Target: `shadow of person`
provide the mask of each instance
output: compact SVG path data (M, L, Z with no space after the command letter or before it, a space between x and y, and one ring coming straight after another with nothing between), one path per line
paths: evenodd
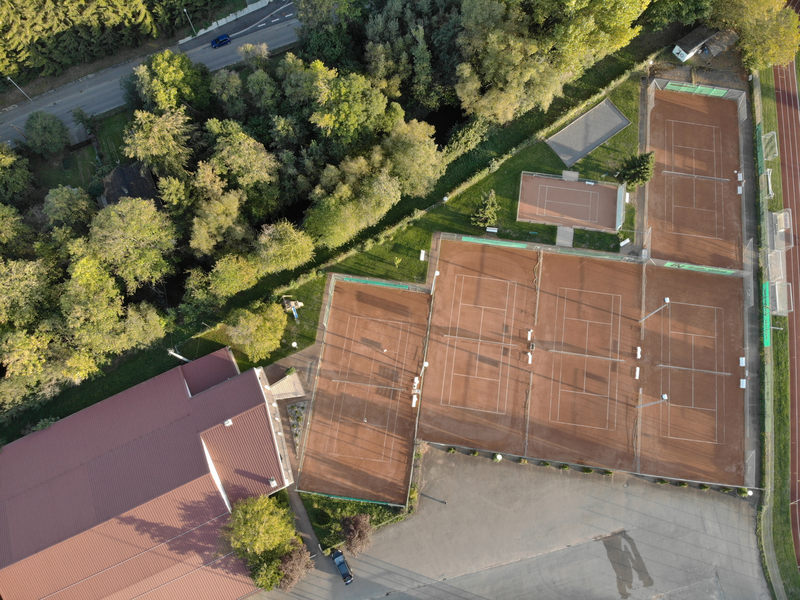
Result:
M646 567L633 539L624 531L624 530L599 539L603 544L616 575L617 588L621 599L624 600L628 598L633 587L633 574L634 570L643 587L649 587L653 585L653 580L649 575Z

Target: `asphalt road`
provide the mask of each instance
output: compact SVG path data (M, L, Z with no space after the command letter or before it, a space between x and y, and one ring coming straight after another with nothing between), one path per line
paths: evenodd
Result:
M89 114L99 114L125 104L119 81L142 62L143 58L107 69L33 98L33 102L25 102L0 112L0 140L13 144L14 138L21 138L21 131L30 112L42 110L59 116L70 129L72 143L77 142L82 135L72 120L70 112L80 106ZM217 32L210 32L180 47L171 48L174 52L183 51L195 62L203 62L213 71L238 62L239 57L235 49L246 43L265 43L271 48L279 48L297 41L296 30L300 25L292 5L283 3L275 3L238 21L228 24ZM234 41L225 47L214 49L210 47L210 40L220 33L228 33ZM260 16L254 24L253 19Z
M357 558L348 558L356 578L352 585L344 586L330 559L319 553L316 560L317 569L287 597L306 600L382 598L432 600L457 600L543 598L550 600L603 600L659 598L665 600L766 600L770 597L762 572L756 539L754 502L715 492L664 486L619 473L612 477L509 463L493 464L490 459L429 449L423 461L424 480L420 509L414 517L376 533L373 547ZM288 598L279 591L254 596L260 600Z

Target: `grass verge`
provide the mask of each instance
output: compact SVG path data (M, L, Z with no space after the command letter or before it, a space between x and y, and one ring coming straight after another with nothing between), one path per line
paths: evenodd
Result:
M343 542L341 522L343 518L360 514L369 514L374 528L378 528L390 522L402 519L406 513L401 509L379 504L339 499L313 494L300 493L300 495L309 517L313 528L324 551L339 545Z
M778 128L774 73L772 67L759 72L762 102L762 135L771 132L778 132ZM783 203L780 155L771 161L765 161L765 168L772 168L772 187L775 196L768 202L768 210L773 211L783 210Z

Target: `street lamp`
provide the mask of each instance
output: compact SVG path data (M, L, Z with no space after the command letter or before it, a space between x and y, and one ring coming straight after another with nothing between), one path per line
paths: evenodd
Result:
M670 302L670 298L668 298L670 297L664 298L664 304L643 318L638 321L640 323L644 322L645 320L651 316L652 316L667 306Z
M649 406L660 404L664 402L668 402L669 400L668 395L666 394L662 394L660 400L638 406L639 409Z
M194 27L188 12L186 8L184 7L183 9L191 26L195 36L197 36L197 33Z
M24 96L31 102L33 102L31 98L24 92L25 91L13 81L10 76L7 76L7 78Z

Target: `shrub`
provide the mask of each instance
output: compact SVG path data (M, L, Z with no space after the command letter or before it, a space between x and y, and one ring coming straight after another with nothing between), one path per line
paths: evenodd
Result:
M720 492L724 493L728 493L732 491L732 489L728 487L722 487L721 489L720 487Z
M668 481L660 478L655 481L660 485L664 485L668 484Z
M502 461L502 455L498 453L494 453L492 458L493 462L498 463Z
M286 370L285 375L288 376L293 374L296 372L296 368L294 367L290 367Z
M559 468L560 469L565 471L570 469L570 467L568 464L564 463L560 465Z
M314 569L314 563L306 546L295 538L292 542L292 550L280 558L280 564L279 569L282 574L281 580L278 586L282 591L287 592L291 591L306 575Z
M541 461L540 460L539 465L543 467L548 467L550 466L550 462L546 461Z
M357 514L355 515L346 517L341 520L342 531L347 549L355 556L369 548L372 544L372 535L373 529L369 514Z
M43 430L49 427L60 419L56 417L50 417L42 419L30 428L32 432Z
M699 488L701 491L706 491L710 489L711 488L707 485L705 484L701 484L700 483Z
M736 490L738 496L741 497L747 497L748 495L748 489L743 487L741 487Z
M689 485L687 482L683 481L679 482L677 484L678 487L685 488L689 487Z
M606 476L611 476L613 475L613 471L611 470L605 470L603 474Z
M449 447L447 451L450 454L456 453L456 449L453 447Z
M470 456L478 456L479 454L479 452L478 451L473 449L469 453Z
M524 465L528 464L528 460L524 458L519 458L518 461L519 464Z
M580 470L583 471L581 472L586 474L593 473L593 469L592 469L588 467L584 467Z

